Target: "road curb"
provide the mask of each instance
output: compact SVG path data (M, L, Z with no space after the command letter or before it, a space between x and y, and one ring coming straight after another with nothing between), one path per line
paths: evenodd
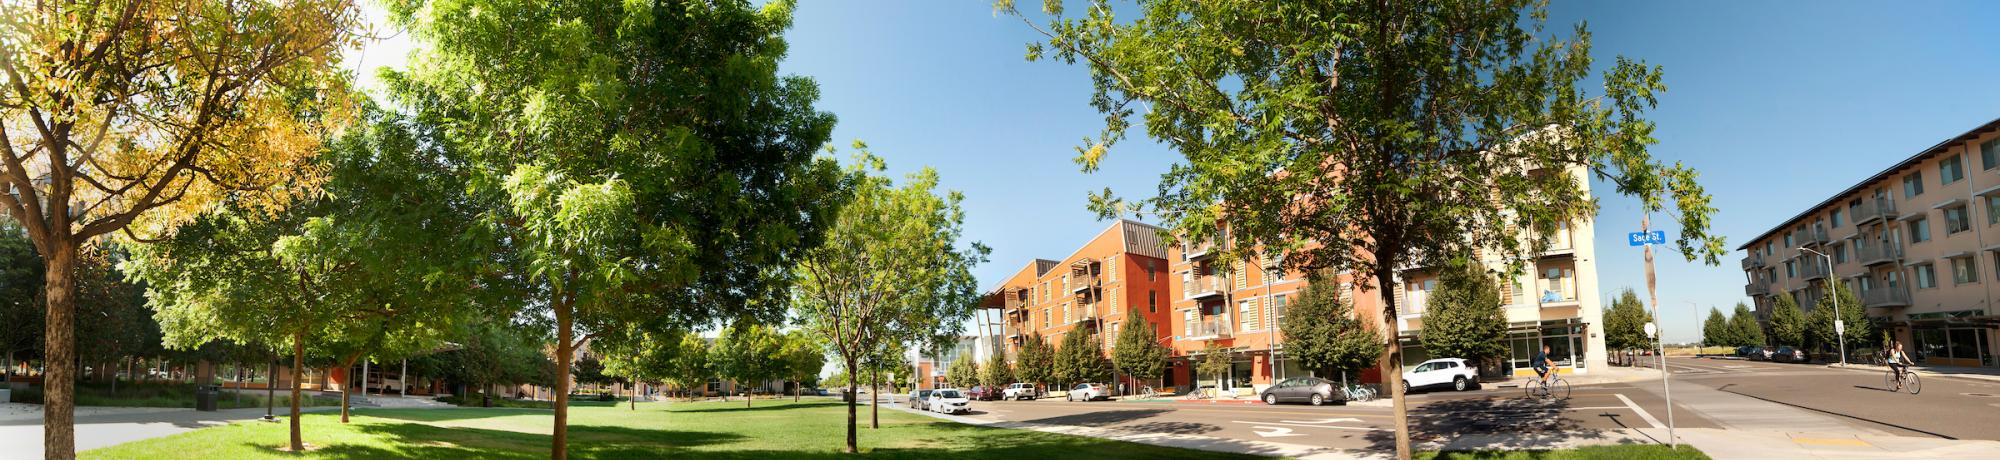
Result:
M1916 370L1921 377L1932 377L1983 383L2000 383L2000 376L1980 376L1932 372L1934 371ZM1844 370L1872 373L1881 373L1889 370L1887 366L1864 365L1851 364L1845 367L1834 364L1827 364L1822 366L1827 369Z

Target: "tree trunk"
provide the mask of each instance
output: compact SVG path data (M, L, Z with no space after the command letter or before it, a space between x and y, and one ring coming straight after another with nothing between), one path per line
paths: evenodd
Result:
M752 390L744 386L739 383L738 386L743 389L746 408L750 408L752 400L754 399L752 395Z
M267 375L267 420L273 419L275 408L275 387L278 383L276 371L277 362L277 358L273 355Z
M1378 257L1376 275L1378 288L1384 305L1382 317L1388 342L1383 355L1384 378L1390 389L1397 459L1402 460L1410 460L1412 454L1405 394L1401 379L1401 353L1398 327L1396 322L1397 314L1397 306L1394 291L1401 288L1395 285L1392 260L1383 260Z
M800 401L802 391L803 383L802 379L794 381L794 394L795 398L794 402L796 403Z
M349 423L350 409L350 396L356 380L354 375L350 374L347 382L343 384L341 389L340 412L340 421L343 425ZM360 354L358 351L354 356L341 361L343 372L352 372L353 364L355 360L359 359ZM363 389L365 394L365 382ZM361 379L366 379L364 375Z
M290 435L290 451L295 452L304 452L301 430L301 406L303 371L303 329L294 333L294 357L290 382L291 393L289 431Z
M77 357L75 347L75 327L73 289L74 267L77 245L63 237L43 245L53 250L45 255L45 297L46 305L44 361L44 455L46 459L73 459L76 453L74 439L74 385ZM50 219L61 225L58 232L66 236L69 232L67 219Z
M858 379L854 378L856 364L854 360L848 359L845 366L848 371L847 386L847 407L846 440L845 453L858 453L857 430Z
M562 300L555 308L557 324L557 371L556 388L552 396L554 411L554 426L551 456L551 460L566 460L568 407L569 377L574 351L573 335L573 321L571 307L567 300Z

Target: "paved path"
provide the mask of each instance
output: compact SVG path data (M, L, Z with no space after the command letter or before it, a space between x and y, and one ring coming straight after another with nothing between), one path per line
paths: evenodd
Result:
M197 429L262 418L267 410L263 408L230 409L213 412L203 412L179 408L78 407L77 412L76 444L79 451L88 450L141 440L173 435ZM7 453L0 458L39 458L43 452L43 434L41 405L0 404L0 452ZM386 396L372 396L369 402L380 408L433 408L450 406L427 398ZM304 408L305 412L338 411L337 406ZM289 408L279 407L278 419L283 420Z

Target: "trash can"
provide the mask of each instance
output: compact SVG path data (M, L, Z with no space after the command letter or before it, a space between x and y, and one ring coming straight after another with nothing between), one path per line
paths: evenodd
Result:
M196 403L194 408L198 411L218 411L217 402L219 395L219 388L215 386L205 385L196 387L195 394Z
M4 387L0 387L0 403L7 403L11 402L11 389Z

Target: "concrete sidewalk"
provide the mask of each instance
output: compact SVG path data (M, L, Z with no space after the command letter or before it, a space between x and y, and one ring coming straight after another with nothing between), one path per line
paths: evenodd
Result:
M1944 439L1844 433L1782 432L1714 429L1682 429L1677 432L1680 439L1716 460L1744 459L1992 459L2000 452L2000 442L1979 440L1948 440ZM1666 429L1641 429L1644 433L1664 439Z
M265 413L265 408L250 408L205 412L182 409L99 407L81 407L76 418L75 440L77 450L82 451L147 439L172 435L205 428L261 418ZM42 455L44 430L39 405L33 405L32 416L20 416L25 411L15 410L9 418L0 421L0 451L10 454L20 453L19 458L37 458ZM338 407L315 407L303 409L308 412L338 410ZM284 420L284 411L280 411L280 420Z

